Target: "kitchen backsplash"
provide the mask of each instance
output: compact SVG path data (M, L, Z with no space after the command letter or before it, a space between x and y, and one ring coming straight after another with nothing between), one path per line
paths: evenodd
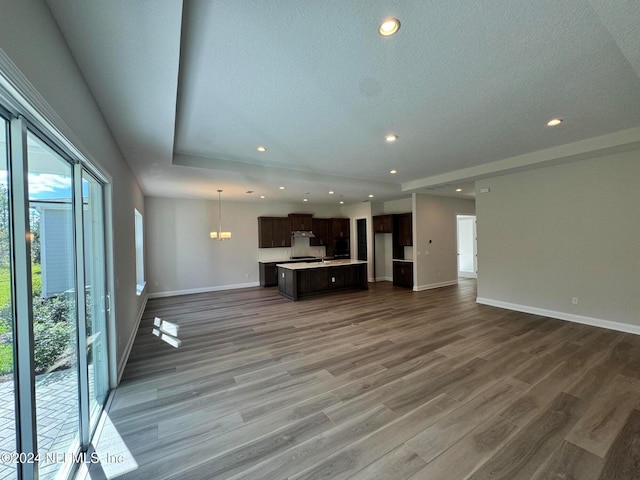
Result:
M309 238L301 238L296 240L294 247L278 248L268 248L258 249L258 261L263 262L282 260L288 259L292 256L304 256L323 257L326 253L326 247L309 246Z

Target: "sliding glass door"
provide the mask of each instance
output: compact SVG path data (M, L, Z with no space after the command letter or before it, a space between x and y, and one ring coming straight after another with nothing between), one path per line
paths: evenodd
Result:
M31 257L34 359L38 451L45 460L40 462L40 478L54 478L60 463L45 456L55 454L55 460L75 451L79 440L79 383L77 339L77 303L75 266L76 256L73 199L73 165L32 133L28 132L27 137L28 180L29 196L29 214L31 233Z
M15 333L12 297L12 265L10 219L8 172L8 121L0 116L0 453L3 457L16 451L16 414L15 401L17 394L14 375L15 355L14 341ZM0 461L0 479L12 480L17 478L17 472L16 465L12 462Z
M12 480L65 478L74 468L79 452L86 451L109 392L109 357L108 333L110 302L108 294L105 213L105 183L88 165L80 162L23 118L12 117L0 107L0 456L0 479Z
M89 393L91 429L95 427L108 393L107 334L107 314L110 307L110 299L107 294L105 264L106 266L104 215L104 186L88 172L83 171L82 178L83 211L84 227L84 269L86 312L85 318L86 330L86 352L88 371L88 385Z

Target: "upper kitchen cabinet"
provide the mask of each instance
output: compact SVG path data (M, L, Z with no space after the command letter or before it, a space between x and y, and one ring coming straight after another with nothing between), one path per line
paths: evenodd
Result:
M332 218L330 220L331 238L350 238L350 218Z
M392 233L393 229L393 215L389 214L390 215L381 215L373 217L373 225L374 233Z
M310 238L309 241L310 246L327 246L329 243L329 219L312 218L312 227L311 229L315 237Z
M312 214L289 214L288 216L291 222L291 231L308 231L312 230Z
M398 221L398 242L399 246L412 246L412 213L408 213L404 214L397 215Z
M258 230L259 248L268 248L291 247L291 219L284 217L258 217Z

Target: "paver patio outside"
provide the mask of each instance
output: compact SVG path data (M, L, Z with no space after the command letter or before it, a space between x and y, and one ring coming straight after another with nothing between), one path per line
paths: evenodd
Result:
M78 408L77 371L73 368L61 371L43 374L36 376L36 394L38 437L38 449L41 454L52 453L66 454L70 446L78 433ZM13 381L0 382L0 452L15 452L16 437L14 415L14 386ZM54 463L40 462L39 469L41 480L53 479L60 466ZM16 470L15 465L0 464L0 480L7 480L16 478Z

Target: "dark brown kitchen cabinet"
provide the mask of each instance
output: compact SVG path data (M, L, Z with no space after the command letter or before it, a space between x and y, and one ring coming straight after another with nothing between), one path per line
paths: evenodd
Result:
M327 265L315 267L289 269L286 264L277 267L278 290L281 295L292 300L298 300L303 297L333 292L346 289L368 289L367 274L367 265L365 261L355 264Z
M412 213L407 213L398 215L398 244L401 246L412 246Z
M277 262L259 262L259 282L261 286L266 287L278 286L278 264L299 263L301 260L284 260ZM303 261L306 263L319 263L321 259L308 259ZM313 287L316 288L315 284Z
M324 268L317 269L301 270L297 272L297 285L298 295L306 295L321 291L325 291L329 288L328 279L328 269Z
M350 218L331 218L330 221L331 234L332 238L350 238Z
M259 248L270 248L291 247L291 220L286 217L258 217L258 228Z
M393 229L393 215L381 215L373 217L373 225L374 233L392 233Z
M273 247L273 230L274 226L272 218L264 217L258 217L258 232L259 248L269 248Z
M393 261L393 285L409 288L413 288L413 263L404 261Z
M344 272L347 267L329 267L328 271L329 289L339 289L345 287L345 277Z
M291 231L308 231L312 230L312 214L289 214L288 216L291 222Z
M278 286L277 269L277 262L259 262L259 273L260 285L264 287Z
M285 218L275 217L274 220L274 246L287 247L291 247L291 222L289 218Z
M344 279L344 285L351 285L360 284L361 282L360 276L362 269L355 266L348 266L343 269ZM363 280L366 284L367 279Z
M329 243L329 219L312 218L312 227L311 229L315 237L310 238L309 241L310 246L327 246Z

